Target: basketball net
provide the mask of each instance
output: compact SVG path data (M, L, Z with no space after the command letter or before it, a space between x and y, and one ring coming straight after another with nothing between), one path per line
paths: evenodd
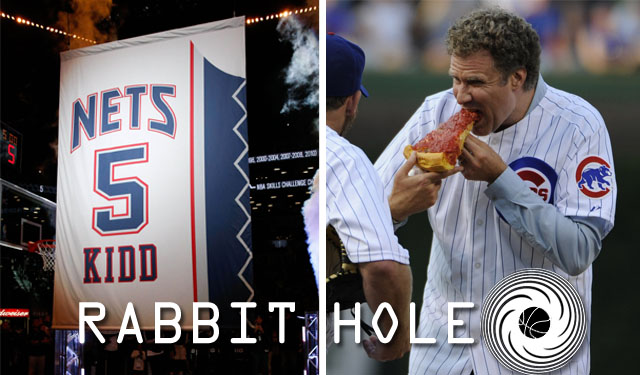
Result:
M51 271L54 269L55 261L55 240L41 240L36 243L37 247L37 251L43 259L43 270L47 271Z

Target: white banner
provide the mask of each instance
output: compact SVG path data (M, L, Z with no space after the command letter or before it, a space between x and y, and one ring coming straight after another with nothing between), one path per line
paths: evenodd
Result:
M106 318L96 324L102 329L119 329L128 302L132 301L141 329L154 329L154 302L174 302L180 306L182 314L181 325L187 329L192 326L192 301L212 301L213 250L238 251L229 268L236 271L223 281L229 284L236 283L245 290L234 294L240 302L253 297L249 276L251 256L249 230L245 90L245 51L244 18L240 17L66 52L61 55L55 288L53 327L59 329L78 329L78 302L101 302L106 308ZM223 163L217 155L209 154L208 149L221 149L207 139L222 143L231 160ZM216 215L220 208L210 206L219 198L233 207L226 216ZM218 162L227 167L226 175L213 175L208 164ZM223 231L209 227L217 221ZM230 108L228 113L221 113L217 107ZM217 238L218 232L225 232L225 238Z

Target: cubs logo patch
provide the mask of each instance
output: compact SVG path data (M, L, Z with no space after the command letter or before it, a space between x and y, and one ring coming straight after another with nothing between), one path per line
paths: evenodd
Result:
M554 169L542 160L532 157L523 157L512 162L508 166L524 181L525 181L530 189L539 196L547 203L554 204L554 195L557 179L557 175Z
M597 156L588 156L580 162L576 170L576 182L580 192L590 198L596 199L605 197L611 190L611 185L610 178L612 175L611 166L603 159Z

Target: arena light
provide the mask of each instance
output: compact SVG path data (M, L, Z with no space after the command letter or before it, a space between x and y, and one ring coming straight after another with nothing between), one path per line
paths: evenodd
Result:
M278 18L285 18L294 14L301 14L310 12L317 11L317 7L315 6L313 7L303 8L292 10L284 10L281 12L259 17L253 17L247 18L246 23L249 25L265 21L266 20L272 20Z
M67 32L53 27L47 26L46 27L40 24L31 21L22 17L17 16L13 16L9 14L4 12L0 12L0 18L10 19L21 25L25 25L44 30L54 33L72 37L72 38L82 40L92 44L97 44L97 41L87 38L83 37L79 35Z
M10 19L19 24L34 27L54 33L64 35L76 39L82 40L92 44L97 44L97 41L72 33L69 33L63 30L58 29L54 27L46 26L31 21L23 17L14 16L4 12L0 12L1 18ZM281 12L263 16L247 18L246 23L248 25L278 18L285 18L294 14L302 14L317 11L318 8L315 6L313 7L302 8L293 10L285 10Z

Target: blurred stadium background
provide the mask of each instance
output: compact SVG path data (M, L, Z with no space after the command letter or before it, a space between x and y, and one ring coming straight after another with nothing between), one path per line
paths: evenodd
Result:
M544 0L463 1L443 0L403 1L381 0L373 1L341 1L327 0L327 30L341 35L359 44L368 56L363 82L371 96L361 102L357 122L347 138L363 149L373 162L427 95L452 87L447 72L449 60L444 43L445 32L456 18L478 7L497 5L513 11L527 19L539 33L543 47L541 71L546 82L552 86L581 96L597 108L605 120L610 133L619 192L615 227L605 240L601 254L594 264L591 351L592 374L624 374L635 368L636 345L629 328L638 310L637 288L640 282L637 266L640 262L635 234L635 221L640 208L640 153L638 149L640 114L640 0L605 1L573 0L556 1ZM408 356L400 360L382 364L369 360L362 349L353 344L353 332L347 330L342 343L329 348L327 359L327 374L403 374L408 370ZM413 300L420 311L431 239L431 234L426 215L422 214L412 218L407 225L398 231L401 243L410 250L414 282Z

